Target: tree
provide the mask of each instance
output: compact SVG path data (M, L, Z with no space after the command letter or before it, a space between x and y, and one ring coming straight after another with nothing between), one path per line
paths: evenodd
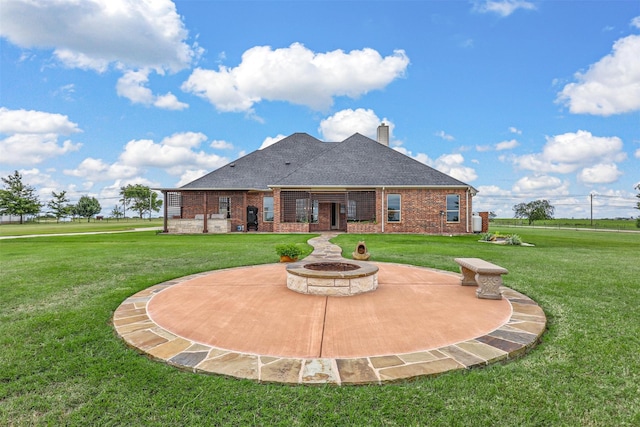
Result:
M158 212L162 204L162 200L159 200L157 192L152 192L149 187L139 184L132 185L130 184L125 187L121 187L120 194L122 198L120 201L124 204L125 210L127 205L129 205L131 209L138 212L140 220L142 219L144 214L152 210Z
M68 204L69 200L66 196L66 190L59 193L52 192L53 200L49 201L47 206L51 209L51 213L56 217L57 222L59 222L60 218L69 215L71 212L70 205Z
M513 206L514 214L515 218L528 218L528 224L531 225L534 221L539 220L552 219L555 209L549 202L548 200L538 200L527 203L521 203Z
M639 193L635 196L639 199L640 199L640 183L638 183L635 188ZM640 227L640 215L639 215L636 220L636 225L639 229ZM636 207L636 209L640 210L640 201L638 201Z
M111 216L117 219L121 218L124 214L123 212L118 205L115 205L115 206L111 213Z
M101 211L101 206L98 200L94 197L90 197L85 195L81 197L77 204L75 206L75 213L82 217L86 217L89 223L92 217Z
M22 175L16 170L13 174L5 178L1 178L5 185L5 189L0 190L0 214L16 215L20 217L20 224L23 224L24 215L34 215L39 213L42 207L34 188L22 182Z

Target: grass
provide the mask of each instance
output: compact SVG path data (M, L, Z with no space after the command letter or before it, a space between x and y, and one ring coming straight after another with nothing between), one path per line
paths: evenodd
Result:
M52 234L67 233L120 231L131 230L138 228L160 227L164 224L162 219L154 219L150 220L131 218L130 219L94 221L88 222L85 220L69 222L55 222L55 220L36 222L29 222L22 224L4 224L0 225L0 236L18 236L29 235Z
M126 297L153 284L192 273L233 266L277 262L276 243L304 243L309 235L228 235L166 236L148 232L0 240L0 425L146 425L372 425L395 426L428 425L567 425L640 425L640 263L640 234L524 229L518 234L536 247L511 247L477 243L478 236L342 235L335 239L349 255L359 240L365 240L373 260L406 263L456 271L455 256L478 256L510 269L504 283L534 298L546 311L549 329L540 345L523 358L506 363L397 384L359 387L300 387L260 384L242 380L188 373L151 360L126 347L114 334L110 321L112 313Z
M588 229L626 230L634 230L639 231L635 219L595 219L592 221L589 219L577 219L560 218L556 219L534 221L531 227L548 227L565 228ZM507 226L528 226L528 219L502 218L496 218L491 220L492 227Z

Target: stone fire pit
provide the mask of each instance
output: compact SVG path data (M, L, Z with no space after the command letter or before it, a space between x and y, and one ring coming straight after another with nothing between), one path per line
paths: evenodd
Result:
M286 269L287 273L287 287L292 290L303 294L331 296L349 296L372 291L378 287L378 267L370 263L355 261L322 261L305 261L289 264Z

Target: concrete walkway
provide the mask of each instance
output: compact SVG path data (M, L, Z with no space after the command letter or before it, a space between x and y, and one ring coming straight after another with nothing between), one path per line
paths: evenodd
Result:
M537 343L546 326L546 319L540 307L528 297L503 287L504 300L482 300L475 297L475 287L460 286L460 275L426 268L377 262L379 288L373 292L347 297L334 297L303 295L287 289L285 264L277 264L221 270L189 276L156 285L128 298L114 313L113 322L118 334L126 343L153 358L195 372L212 373L267 382L298 384L376 384L438 374L451 370L464 369L518 356ZM336 234L326 234L308 241L315 249L308 259L341 260L341 249L328 241Z
M137 228L126 230L104 231L82 232L60 233L42 234L22 235L18 235L0 236L0 240L15 239L27 238L46 237L57 237L64 236L85 235L110 234L127 233L149 231L161 231L163 227L148 227L144 228Z

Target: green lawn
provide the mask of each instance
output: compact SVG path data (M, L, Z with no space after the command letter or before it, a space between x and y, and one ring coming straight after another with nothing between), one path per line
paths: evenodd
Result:
M362 425L401 426L424 425L496 426L545 425L561 426L640 425L640 234L523 229L517 234L536 247L508 247L477 242L478 236L449 237L406 235L342 235L334 240L350 255L358 240L365 239L373 260L406 263L457 271L453 257L480 257L510 269L504 284L533 297L546 311L549 329L539 346L526 356L515 361L398 384L358 387L265 385L242 380L184 372L139 355L116 337L110 323L112 313L125 298L151 285L191 273L241 265L276 262L275 244L285 242L304 243L309 235L158 235L152 232L0 240L0 425L142 425L146 426L183 425Z
M158 218L150 220L129 218L128 219L116 220L111 219L99 221L92 220L88 222L84 219L79 221L67 222L57 222L54 220L29 222L22 224L4 224L0 225L0 236L15 236L45 234L74 233L104 231L102 232L115 231L132 230L138 228L159 227L163 226L163 220Z
M530 226L537 227L545 227L590 229L625 230L631 230L640 231L638 227L635 219L593 219L593 221L589 219L577 219L559 218L555 219L535 221ZM491 221L491 227L508 226L529 226L527 219L503 218L496 218Z

